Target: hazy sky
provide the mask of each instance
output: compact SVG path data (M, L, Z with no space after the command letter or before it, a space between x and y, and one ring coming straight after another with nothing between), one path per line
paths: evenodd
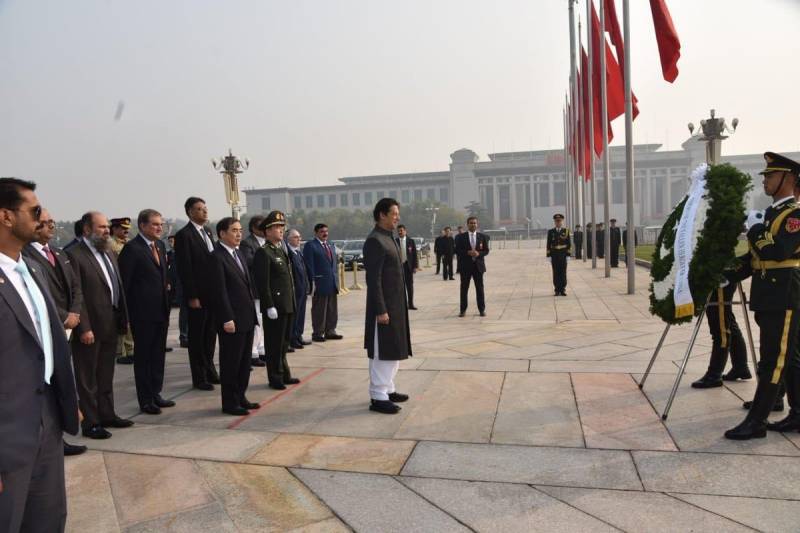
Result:
M244 188L333 184L342 176L448 169L450 152L465 146L484 158L492 152L562 147L562 108L569 70L568 0L247 0L0 0L0 173L37 180L41 199L57 219L73 218L91 207L113 216L135 216L139 209L152 206L169 216L181 215L183 199L192 193L207 198L213 219L226 213L221 179L209 162L230 148L253 163L241 182ZM699 122L713 106L721 117L741 119L740 131L724 144L724 153L800 150L800 70L797 65L800 0L667 0L682 42L681 74L672 86L662 80L648 1L631 0L633 81L641 112L635 124L635 142L661 143L674 150L688 137L687 121ZM622 119L615 121L616 145L624 141ZM120 120L114 120L120 100L125 104ZM585 21L584 1L575 8Z

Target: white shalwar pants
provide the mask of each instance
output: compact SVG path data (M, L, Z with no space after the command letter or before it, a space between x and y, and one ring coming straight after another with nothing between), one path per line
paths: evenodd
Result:
M263 328L256 323L254 331L252 351L252 357L254 358L265 355L264 339ZM261 318L260 301L256 298L255 303L256 316Z
M394 380L399 368L400 360L380 360L378 336L377 320L376 318L374 336L374 356L369 361L370 382L369 391L371 399L388 401L390 393L395 393L395 387Z

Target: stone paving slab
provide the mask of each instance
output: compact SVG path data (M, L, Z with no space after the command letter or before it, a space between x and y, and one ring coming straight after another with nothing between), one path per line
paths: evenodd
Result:
M508 374L505 380L491 439L493 443L584 447L585 443L581 428L577 406L573 395L571 380L569 374Z
M248 463L317 469L386 474L398 474L416 444L412 441L334 437L311 435L295 435L283 434L248 459Z
M419 368L423 370L475 371L490 372L528 372L529 362L527 359L523 360L503 359L461 359L451 358L449 359L440 358L436 359L427 359Z
M415 449L402 471L402 475L407 476L475 481L487 481L601 488L611 488L633 490L643 490L630 454L624 451L610 450L588 450L584 449L428 442L420 442Z
M292 472L329 506L334 512L356 531L373 531L406 533L410 531L443 532L465 532L470 531L446 513L425 500L396 480L387 476L298 469L292 469Z
M622 374L591 374L573 373L572 380L587 447L613 449L644 449L674 451L678 449L659 418L630 375Z
M496 412L504 375L496 372L439 372L413 410L397 432L395 438L457 441L462 442L489 442Z
M605 490L559 487L536 487L556 499L606 522L624 531L652 532L719 531L735 533L751 532L750 528L718 515L681 502L670 496L660 493Z
M99 452L89 451L83 455L65 458L65 468L67 499L67 531L100 531L112 533L121 531L106 469L104 455Z
M193 533L197 532L206 533L236 533L240 531L225 511L224 507L216 502L209 505L174 514L164 516L133 525L125 529L123 533L160 533L166 531L177 533Z
M680 453L636 451L632 453L643 484L646 490L652 491L731 496L740 496L796 500L800 500L800 460L793 457L761 456L705 453Z
M700 495L674 494L674 497L719 515L728 517L759 531L770 532L795 533L799 530L800 514L800 501L773 500L758 498L731 497Z
M571 532L609 532L618 530L602 522L527 485L400 477L401 482L475 531L488 532L526 533L532 531Z
M79 437L69 437L69 442L76 444L83 444L94 450L124 452L167 457L178 457L224 461L244 461L276 437L277 433L261 432L231 431L190 426L175 426L137 423L130 428L115 430L112 438L105 440L96 440Z

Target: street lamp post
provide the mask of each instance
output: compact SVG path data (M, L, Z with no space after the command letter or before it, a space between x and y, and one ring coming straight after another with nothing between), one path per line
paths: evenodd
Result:
M239 201L239 188L237 175L243 172L249 168L249 161L246 157L243 162L237 157L232 154L232 150L229 148L229 154L220 158L220 160L212 159L212 166L215 170L219 170L223 177L226 200L231 206L232 214L234 218L238 219L240 210Z
M719 164L721 157L721 141L729 137L723 133L734 133L738 126L739 121L736 117L732 121L732 129L727 126L724 118L715 118L715 109L710 109L710 119L704 119L700 121L701 128L703 136L698 139L706 142L706 162L710 165L714 165ZM688 123L689 134L693 134L695 127L693 123Z
M438 207L426 207L425 210L432 213L431 228L430 230L432 239L435 239L436 235L435 234L435 227L438 210L441 209Z

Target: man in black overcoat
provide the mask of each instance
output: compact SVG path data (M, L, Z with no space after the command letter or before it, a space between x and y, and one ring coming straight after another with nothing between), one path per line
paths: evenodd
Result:
M375 206L373 214L376 225L365 241L363 252L367 286L364 346L369 358L370 382L369 389L371 401L370 410L386 414L395 414L402 408L395 404L408 401L408 395L396 392L394 381L401 360L405 360L412 355L408 314L405 292L403 268L397 243L394 239L393 232L399 222L399 204L393 198L383 198Z

